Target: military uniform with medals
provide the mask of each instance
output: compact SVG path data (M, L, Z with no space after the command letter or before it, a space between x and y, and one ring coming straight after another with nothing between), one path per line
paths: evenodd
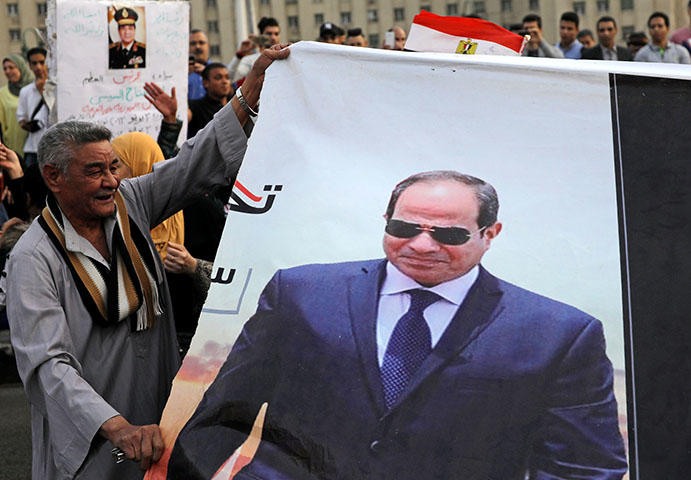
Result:
M134 40L129 48L124 48L121 41L110 43L109 50L109 69L120 69L143 68L146 66L146 44ZM137 13L133 9L127 8L123 8L116 11L114 18L118 24L118 28L123 25L134 25L138 17Z

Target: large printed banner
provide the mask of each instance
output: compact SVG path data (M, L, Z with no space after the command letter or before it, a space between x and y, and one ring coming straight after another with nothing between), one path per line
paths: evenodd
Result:
M516 478L524 462L551 478L620 478L628 468L637 476L638 440L626 423L637 397L626 394L627 375L631 388L631 271L628 265L623 188L624 143L644 133L657 136L643 114L637 135L624 104L640 101L640 85L646 83L652 107L669 92L680 105L689 105L689 70L672 66L504 57L463 56L382 51L309 43L293 45L290 57L268 69L262 95L260 117L250 140L212 276L211 290L196 335L176 380L161 423L167 450L148 478L228 478L247 465L260 478L450 478ZM380 367L382 342L378 293L390 272L381 258L395 258L422 279L443 277L442 258L405 260L402 256L425 245L444 250L447 259L465 260L485 237L474 231L465 245L449 245L457 232L408 231L398 225L385 236L385 214L393 186L410 175L431 170L455 170L490 182L498 192L500 233L493 229L478 281L397 404L385 405ZM474 219L443 220L444 199L419 206L411 193L393 217L425 225L474 227ZM598 326L587 315L602 321L607 356L613 367L618 414L606 388L609 376ZM684 148L676 145L667 151L673 163ZM661 80L676 85L673 89L657 88ZM527 289L514 289L494 277ZM204 401L197 405L215 377Z
M161 114L145 99L144 82L155 82L168 93L176 86L179 112L186 112L189 4L181 1L132 1L122 2L83 0L57 0L53 26L56 34L53 55L57 55L57 92L58 120L80 120L99 123L109 128L115 136L132 131L144 131L155 138L160 130ZM179 115L185 122L187 115Z

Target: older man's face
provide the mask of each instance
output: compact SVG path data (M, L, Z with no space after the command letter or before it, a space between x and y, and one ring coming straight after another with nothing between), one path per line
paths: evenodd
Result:
M120 179L114 175L117 171L119 162L108 140L86 144L76 149L74 157L70 163L65 174L60 173L52 190L58 200L61 208L71 222L89 223L112 215L115 210L114 195L119 185Z
M493 239L501 229L501 224L497 223L489 227L480 236L477 220L480 211L474 188L452 180L420 181L410 186L401 194L396 204L392 218L427 227L463 227L472 233L470 239L462 245L447 245L437 242L426 230L411 238L398 238L387 233L384 237L383 246L388 260L406 275L424 286L433 286L461 276L478 264Z
M198 32L190 34L189 39L189 54L194 56L196 61L201 63L205 63L208 61L209 53L209 46L207 36L202 32Z

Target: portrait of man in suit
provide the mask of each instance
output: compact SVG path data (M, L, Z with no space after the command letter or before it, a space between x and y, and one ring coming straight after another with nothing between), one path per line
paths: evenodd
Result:
M302 266L277 271L262 293L256 312L243 329L216 378L178 438L169 461L169 478L209 479L248 436L262 403L268 403L261 442L253 460L238 473L236 479L447 479L480 480L569 479L621 479L628 468L623 443L619 432L611 362L607 359L601 322L584 312L503 281L482 268L481 260L503 228L498 219L499 202L495 189L482 179L452 171L434 171L415 174L395 186L384 215L383 259Z
M137 33L136 26L139 16L134 9L125 7L115 10L111 7L109 11L117 25L117 31L119 40L109 44L109 69L134 69L146 67L146 44L135 39Z

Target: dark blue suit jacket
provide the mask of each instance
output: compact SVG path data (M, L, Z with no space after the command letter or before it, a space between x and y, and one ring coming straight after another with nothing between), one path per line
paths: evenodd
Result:
M262 293L257 313L249 320L211 387L177 440L169 465L169 478L209 478L246 438L262 402L269 402L262 441L254 460L235 478L295 479L299 478L358 479L524 479L527 471L532 479L620 479L626 470L625 452L618 428L616 403L613 396L611 364L606 356L601 322L576 309L499 280L481 268L479 277L445 332L394 408L386 410L377 359L376 324L378 294L385 272L385 260L335 264L304 266L277 272Z

